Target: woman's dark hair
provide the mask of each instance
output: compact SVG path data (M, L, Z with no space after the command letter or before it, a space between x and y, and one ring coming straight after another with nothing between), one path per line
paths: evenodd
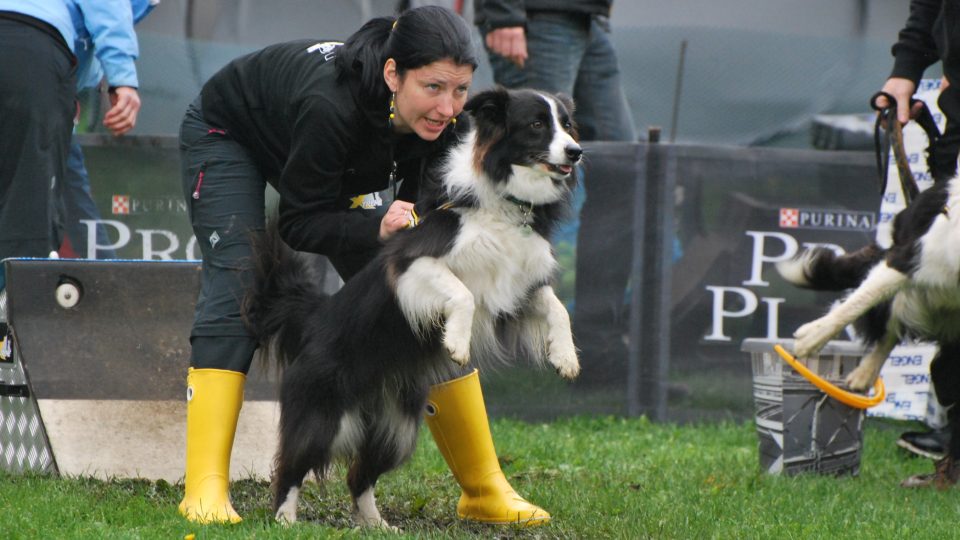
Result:
M406 70L419 68L439 60L448 59L459 65L471 65L475 70L478 64L469 26L461 16L446 8L429 5L403 11L397 18L383 17L371 19L345 41L338 51L335 60L341 77L358 76L360 81L360 90L366 100L375 101L385 101L389 92L383 79L383 67L387 59L393 58L397 65L398 74L402 76Z

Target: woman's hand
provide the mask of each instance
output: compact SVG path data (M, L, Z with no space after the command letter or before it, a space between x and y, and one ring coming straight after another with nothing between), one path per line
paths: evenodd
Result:
M401 229L411 226L412 220L412 212L414 204L406 201L396 200L391 204L381 222L379 236L381 240L385 240Z
M902 78L892 77L886 81L881 91L891 95L896 99L897 113L897 117L901 124L905 125L912 118L914 118L922 107L921 103L916 104L911 108L910 101L916 90L916 86L911 80ZM875 103L876 107L885 108L891 105L885 97L881 96L876 99Z

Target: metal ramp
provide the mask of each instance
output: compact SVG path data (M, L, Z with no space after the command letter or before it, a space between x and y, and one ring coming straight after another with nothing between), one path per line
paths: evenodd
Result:
M199 262L101 261L54 259L9 259L4 261L7 283L6 295L7 331L0 362L0 467L12 472L28 471L107 478L130 477L176 481L182 478L185 458L186 378L190 350L189 336L199 284ZM255 363L248 377L231 463L232 478L268 478L276 445L276 433L279 411L275 398L275 381Z

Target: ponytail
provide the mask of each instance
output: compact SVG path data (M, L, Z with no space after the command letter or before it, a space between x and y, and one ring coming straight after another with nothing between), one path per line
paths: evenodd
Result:
M366 98L371 99L378 98L376 88L383 85L383 66L387 58L384 53L395 19L387 17L379 17L370 20L347 39L337 52L335 60L341 80L347 77L358 76L360 83L360 87Z

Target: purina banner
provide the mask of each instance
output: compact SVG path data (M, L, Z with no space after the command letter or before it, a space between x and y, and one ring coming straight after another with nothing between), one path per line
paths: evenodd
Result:
M141 138L129 137L101 145L101 137L89 135L83 139L86 165L90 178L92 194L100 213L100 220L80 220L88 231L99 224L106 231L107 240L100 244L93 235L88 234L86 245L68 245L68 255L94 259L98 249L112 249L122 259L163 260L200 259L200 253L190 227L186 203L180 186L179 173L179 158L175 138Z

